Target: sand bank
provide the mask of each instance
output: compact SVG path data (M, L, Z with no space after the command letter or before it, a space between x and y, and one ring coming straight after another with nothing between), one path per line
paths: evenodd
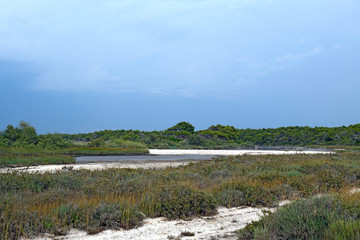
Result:
M212 150L178 149L149 149L149 153L153 155L210 155L223 156L227 156L246 155L244 154L253 155L273 155L296 154L327 154L332 153L334 152L328 151L311 151L307 150L303 151L296 151L292 150L288 151L280 150Z

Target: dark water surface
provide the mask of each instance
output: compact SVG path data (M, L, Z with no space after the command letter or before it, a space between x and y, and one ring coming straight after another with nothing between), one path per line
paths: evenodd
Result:
M189 161L208 160L214 158L218 158L221 156L213 155L131 155L129 156L84 156L76 157L76 163L104 162L143 162L150 161L154 162L185 161ZM315 149L303 147L276 147L272 146L270 147L259 147L255 149L248 149L249 151L268 150L284 150L303 151L324 152L330 152L333 150L323 149ZM240 150L245 150L244 148Z
M100 162L125 162L146 161L160 161L158 162L165 161L185 161L204 160L208 160L213 158L217 158L220 156L210 155L136 155L134 156L86 156L76 157L76 163Z

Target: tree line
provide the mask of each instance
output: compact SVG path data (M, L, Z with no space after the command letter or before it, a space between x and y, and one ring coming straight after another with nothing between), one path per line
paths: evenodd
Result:
M360 124L338 127L298 127L300 126L289 127L254 129L238 129L232 126L216 125L212 125L208 129L196 131L194 126L187 122L181 122L163 131L116 130L108 130L98 131L91 133L67 134L37 134L35 128L25 121L21 121L17 127L10 125L3 131L0 132L0 146L7 147L30 147L53 148L65 148L70 147L75 143L94 147L109 146L114 146L118 143L126 141L131 142L137 142L145 144L150 148L228 148L262 146L298 146L321 145L327 145L360 146Z

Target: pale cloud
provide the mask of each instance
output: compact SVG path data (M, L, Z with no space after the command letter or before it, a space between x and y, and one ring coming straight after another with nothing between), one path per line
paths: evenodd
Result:
M282 56L275 58L275 61L278 62L284 62L297 60L301 60L315 55L319 55L319 54L323 53L323 49L320 47L318 47L308 52L302 53L295 53L297 54L290 53L284 56Z
M306 43L307 39L305 38L301 38L303 39L300 39L298 43L301 44L302 44Z
M332 49L339 49L348 48L352 45L347 43L346 44L340 43L338 43L334 45L333 44Z
M198 96L199 91L197 89L189 88L179 88L175 89L171 88L152 88L154 89L149 89L145 94L155 95L168 96L174 96L190 98L199 98L199 94Z

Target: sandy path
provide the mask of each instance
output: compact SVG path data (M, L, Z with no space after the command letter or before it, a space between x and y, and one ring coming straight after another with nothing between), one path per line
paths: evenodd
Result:
M163 218L155 218L145 219L143 226L134 229L123 231L125 230L107 230L95 235L88 235L84 232L73 229L65 236L53 238L49 237L40 237L35 239L38 240L54 239L73 240L104 240L117 239L128 240L132 239L137 240L157 240L168 239L173 236L175 240L183 232L187 231L196 234L192 237L181 237L181 239L194 239L198 240L202 239L207 240L222 239L233 240L237 239L236 234L237 230L244 227L253 221L259 220L263 214L263 210L272 211L276 209L245 207L229 208L219 207L216 216L196 218L190 221L177 220L169 221ZM285 201L282 205L287 203Z

